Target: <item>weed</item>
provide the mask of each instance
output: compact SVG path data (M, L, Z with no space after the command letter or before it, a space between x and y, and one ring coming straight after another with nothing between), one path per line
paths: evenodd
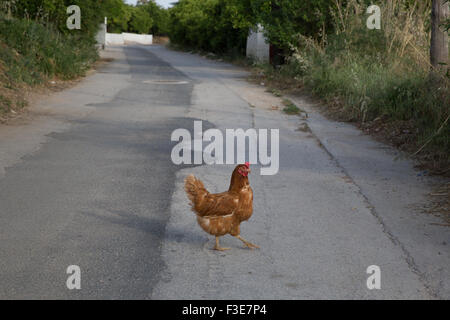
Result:
M55 77L63 79L71 79L82 75L98 57L93 40L85 36L68 34L64 35L50 25L44 26L33 20L25 19L8 18L0 13L0 113L5 113L23 108L26 103L19 91L24 86L33 86L43 83Z
M292 115L296 115L301 113L301 111L291 100L287 99L283 99L282 103L286 107L282 110L287 114Z

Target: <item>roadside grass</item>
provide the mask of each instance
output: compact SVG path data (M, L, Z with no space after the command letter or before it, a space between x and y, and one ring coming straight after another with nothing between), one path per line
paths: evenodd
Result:
M269 88L265 91L268 92L272 93L274 96L278 97L281 97L282 95L281 91L277 89L273 88Z
M262 82L270 89L266 90L279 96L286 92L307 92L320 99L325 107L322 111L331 118L340 121L354 122L364 131L414 156L420 161L420 167L433 173L446 175L450 174L450 88L447 80L431 81L427 72L418 70L397 72L388 65L375 65L355 59L340 63L328 63L316 60L304 75L293 77L271 66L254 66L251 79L258 83ZM294 114L300 112L286 102L284 112Z
M65 35L50 26L44 26L32 20L8 18L0 14L0 114L2 118L10 112L15 113L25 106L24 92L37 85L44 85L49 81L53 79L69 80L82 76L99 57L93 41L80 34L69 34Z
M424 206L423 211L429 214L440 217L445 221L445 224L439 224L450 227L450 181L445 184L441 185L435 189L428 195L431 201L430 205Z
M287 99L283 99L283 101L282 102L285 107L284 106L283 112L284 112L289 115L296 115L301 113L301 111L291 100Z
M365 6L354 0L349 0L345 11L357 13L344 17L336 16L336 33L329 35L324 43L319 43L312 39L299 36L297 46L292 48L292 53L285 65L275 67L267 65L254 65L251 79L258 83L263 82L271 92L307 92L320 99L325 114L336 120L353 122L364 131L414 156L420 162L419 167L433 174L450 175L450 79L444 75L436 78L430 76L429 53L429 32L427 26L429 22L429 13L425 9L425 4L419 3L405 11L400 2L388 2L381 4L382 14L391 18L383 20L382 30L368 30L365 26Z
M10 111L11 107L11 100L4 96L5 95L0 94L0 114L6 113L6 112Z
M450 91L448 80L430 81L428 69L407 56L400 58L376 53L373 57L357 46L349 48L339 48L342 39L332 37L329 41L328 47L324 49L310 43L304 47L301 54L297 50L285 65L275 67L271 65L258 63L243 57L235 59L230 56L223 56L177 46L168 46L172 49L197 53L209 59L232 62L237 65L247 67L251 72L250 81L265 85L267 91L278 97L282 97L285 93L296 94L309 94L321 100L324 114L335 120L355 123L360 129L378 139L412 155L420 162L418 167L432 174L450 175L450 128L448 119L450 112ZM303 113L287 102L283 111L293 115Z
M278 97L282 97L285 93L294 94L312 94L312 98L319 98L325 114L335 120L355 123L360 129L378 139L412 155L419 161L418 167L432 174L450 175L450 88L448 79L443 78L437 81L431 81L429 75L429 67L425 62L419 63L408 55L401 57L382 51L373 51L373 55L368 54L358 41L352 47L342 48L341 44L347 41L340 36L329 38L327 47L322 48L308 39L302 39L303 43L288 60L287 64L275 67L271 65L258 63L246 58L212 54L193 49L176 46L168 46L172 49L199 54L209 59L231 62L237 65L245 67L251 71L250 81L264 85L267 91ZM282 110L288 114L300 114L304 112L289 104ZM373 35L374 39L367 40L376 48L382 46L378 35Z
M381 30L368 30L366 26L366 5L357 0L347 0L341 10L346 14L334 16L335 31L320 42L298 35L298 42L292 48L286 64L274 67L268 64L258 64L241 56L208 54L194 49L187 49L211 59L231 62L249 68L252 72L250 80L265 86L267 91L280 98L286 93L306 93L320 99L324 114L336 120L353 122L362 130L380 140L394 146L419 160L419 167L430 173L450 176L450 79L445 76L432 79L430 75L429 52L430 33L429 29L430 15L425 2L417 2L413 5L405 7L404 1L379 2L383 17ZM298 113L293 107L285 106L287 113Z

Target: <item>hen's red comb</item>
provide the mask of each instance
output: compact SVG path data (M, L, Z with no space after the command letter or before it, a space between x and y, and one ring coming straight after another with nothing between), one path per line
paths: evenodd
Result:
M248 169L250 164L249 162L245 162L245 165Z

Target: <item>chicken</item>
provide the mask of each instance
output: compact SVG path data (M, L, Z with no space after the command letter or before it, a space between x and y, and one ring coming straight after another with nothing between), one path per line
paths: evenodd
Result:
M259 247L247 241L240 236L240 223L249 219L253 212L253 192L249 182L248 175L251 171L248 163L237 165L232 174L230 184L228 191L216 194L209 193L205 188L202 182L193 175L189 175L185 180L185 190L191 203L192 209L197 215L197 222L204 231L215 236L215 245L214 249L221 251L231 249L219 247L219 237L229 234L237 238L243 242L245 246L252 249Z

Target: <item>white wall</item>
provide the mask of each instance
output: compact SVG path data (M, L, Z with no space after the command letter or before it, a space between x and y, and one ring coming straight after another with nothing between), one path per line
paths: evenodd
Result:
M267 43L263 31L262 27L258 25L257 31L251 30L247 40L247 46L246 53L247 57L250 57L261 62L268 62L270 59L270 44Z
M106 45L124 45L124 39L123 34L120 34L106 33Z
M153 39L152 35L146 35L130 33L124 33L118 34L110 33L106 33L105 36L105 44L108 45L123 45L129 43L135 43L145 45L151 45ZM103 35L99 34L97 36L98 38L102 36ZM98 39L97 42L101 43Z
M127 42L143 44L144 45L151 45L152 43L152 35L142 34L126 33L122 33L124 42L127 43Z

